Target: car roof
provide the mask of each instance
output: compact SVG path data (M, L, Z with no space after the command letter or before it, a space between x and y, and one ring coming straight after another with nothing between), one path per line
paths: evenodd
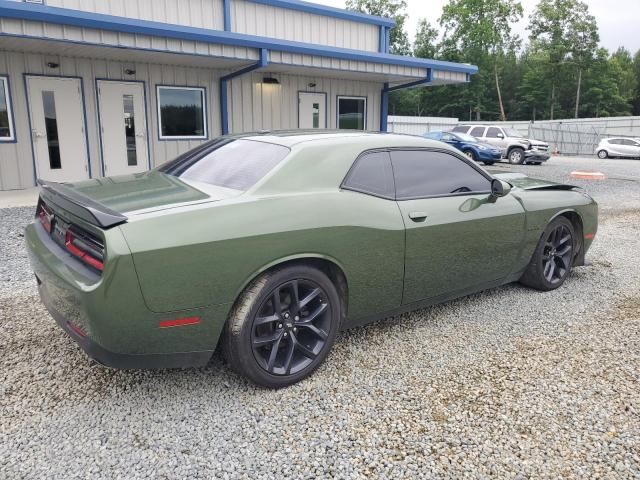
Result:
M335 130L297 130L295 131L269 131L245 134L234 136L239 138L276 144L288 147L293 147L301 144L310 143L317 144L322 143L333 144L337 143L355 145L361 145L366 148L405 147L433 147L442 148L442 144L438 141L425 138L421 136L402 134L375 132Z

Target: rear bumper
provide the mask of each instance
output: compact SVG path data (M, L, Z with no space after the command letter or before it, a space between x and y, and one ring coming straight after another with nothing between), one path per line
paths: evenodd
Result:
M74 328L72 323L66 319L53 305L46 292L46 288L42 283L39 287L40 297L47 310L57 323L82 349L91 359L104 366L119 369L153 369L198 367L206 365L212 356L213 351L163 354L126 354L109 351L87 336L80 333L78 327Z
M60 326L89 356L105 366L124 369L157 368L180 368L206 365L214 351L227 311L225 306L161 313L150 311L144 303L130 255L123 244L118 245L118 232L109 229L111 264L106 266L102 276L89 277L86 272L77 269L73 259L45 234L42 226L36 223L28 226L25 232L25 239L31 265L37 279L40 297L45 307ZM160 328L160 322L170 319L196 316L202 319L199 324L177 328Z

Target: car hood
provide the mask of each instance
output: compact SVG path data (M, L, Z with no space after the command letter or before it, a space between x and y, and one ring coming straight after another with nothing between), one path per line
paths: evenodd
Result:
M123 214L142 213L191 204L221 200L240 194L239 191L221 188L203 184L188 183L176 177L153 170L144 173L122 176L99 178L81 182L65 184L65 187L112 210Z
M573 185L558 183L546 180L529 177L526 175L518 173L491 171L494 177L509 183L515 187L527 190L572 190L579 187Z

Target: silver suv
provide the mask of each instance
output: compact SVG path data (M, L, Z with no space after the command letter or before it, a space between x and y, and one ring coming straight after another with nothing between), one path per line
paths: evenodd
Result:
M459 125L452 129L455 132L466 133L475 137L482 141L499 147L503 149L503 157L513 164L521 164L526 163L538 165L546 161L550 158L548 143L525 138L517 131L513 129L494 125Z

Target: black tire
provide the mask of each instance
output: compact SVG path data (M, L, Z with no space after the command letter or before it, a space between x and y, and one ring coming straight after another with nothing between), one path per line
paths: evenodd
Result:
M528 266L520 280L522 284L541 291L548 291L553 290L561 286L569 275L574 261L577 244L577 239L573 225L566 217L557 217L545 229Z
M496 162L484 162L483 161L484 165L489 166L495 165L493 164Z
M227 322L223 336L222 349L224 357L232 369L260 385L271 388L286 387L307 377L324 361L334 342L340 326L342 310L340 298L334 285L326 275L317 269L302 265L296 265L264 273L257 278L246 288L237 301ZM276 313L276 300L280 307Z
M508 154L508 160L510 164L523 164L525 160L524 149L523 149L519 147L515 147L510 150Z
M598 158L603 159L607 159L609 156L607 151L603 149L601 151L600 149L597 153Z
M474 151L472 150L464 150L463 153L470 159L474 161L477 161L476 155Z

